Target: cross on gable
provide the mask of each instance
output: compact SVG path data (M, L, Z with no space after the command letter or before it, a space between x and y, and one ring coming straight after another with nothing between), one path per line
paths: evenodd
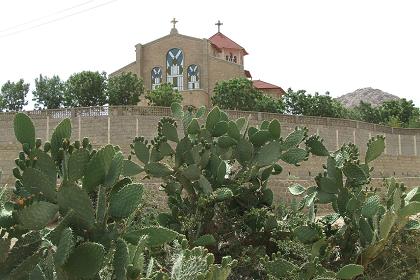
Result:
M218 21L215 25L219 26L218 27L218 32L220 32L220 26L223 25L222 21L221 23L219 19Z
M173 28L175 28L175 26L178 21L174 18L173 19L171 22L173 24Z

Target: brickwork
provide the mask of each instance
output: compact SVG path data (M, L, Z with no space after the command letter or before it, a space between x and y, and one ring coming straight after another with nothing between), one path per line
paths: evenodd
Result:
M420 185L420 157L414 153L420 146L420 129L397 129L354 121L316 117L295 116L253 112L227 111L232 118L249 117L251 124L255 125L266 119L279 119L282 124L282 135L284 136L291 132L296 126L305 126L309 128L310 134L319 133L328 149L335 150L337 146L355 140L361 149L361 154L364 155L366 148L366 143L370 136L381 134L386 135L386 153L374 162L374 183L379 186L383 177L394 176L409 186ZM170 115L170 109L161 107L118 106L114 107L98 107L37 111L26 112L32 117L36 127L37 137L43 140L51 136L54 128L65 116L71 118L73 130L72 139L76 140L86 136L90 138L92 143L97 146L109 143L120 146L125 154L129 154L129 144L136 135L142 135L149 139L155 136L157 124L161 117ZM287 186L297 180L306 185L314 185L313 177L322 171L322 164L326 162L324 157L310 157L308 161L302 163L300 167L291 166L285 164L283 173L274 177L270 184L275 192L276 198L288 197ZM0 167L5 172L1 183L13 184L14 180L11 171L14 166L14 160L21 148L15 139L13 128L13 113L0 113Z
M197 107L210 105L210 96L217 81L223 80L227 80L238 77L244 77L244 69L243 65L227 61L215 52L208 39L200 39L176 33L173 33L143 45L138 43L136 46L136 60L109 75L114 76L126 72L132 72L143 79L146 90L151 90L151 70L155 67L160 67L162 70L162 83L166 82L167 78L166 73L166 56L169 50L173 48L178 48L182 50L184 55L184 60L183 89L181 92L184 98L183 101L184 105L192 105ZM200 86L199 90L188 90L188 82L186 73L188 65L193 64L198 65L200 74ZM140 105L146 105L144 100Z

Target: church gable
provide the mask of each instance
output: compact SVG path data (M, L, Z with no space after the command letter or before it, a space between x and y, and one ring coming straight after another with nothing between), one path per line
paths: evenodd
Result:
M169 35L160 38L145 44L136 44L136 57L135 62L125 66L110 75L112 76L125 72L131 72L142 78L146 89L151 90L155 89L160 85L164 83L170 83L174 88L182 93L184 105L193 105L197 107L204 105L210 105L211 96L214 86L218 81L241 77L245 77L244 63L243 57L248 54L244 48L220 32L220 27L223 23L218 22L218 32L208 39L201 39L180 34L175 27L177 20L172 20L173 27ZM144 105L145 99L142 104Z
M188 75L187 68L192 65L195 66L196 71L205 71L207 58L207 49L209 44L208 40L195 38L178 34L171 34L141 46L137 48L138 63L140 66L140 75L145 81L146 88L153 89L159 84L156 82L165 83L171 83L175 89L180 91L188 89L198 89L204 84L199 82L199 76L190 71ZM151 72L154 68L157 72L159 68L161 75L156 80L156 77L152 77L153 73Z

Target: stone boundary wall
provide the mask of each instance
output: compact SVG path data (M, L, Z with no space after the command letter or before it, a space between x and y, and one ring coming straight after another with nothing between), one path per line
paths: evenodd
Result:
M249 117L251 124L257 125L263 120L278 119L282 125L282 136L288 135L296 126L307 126L310 134L319 134L324 140L326 147L330 150L335 150L344 143L353 142L359 146L362 157L366 151L366 143L370 137L380 134L386 136L386 147L384 155L374 162L373 177L378 179L391 176L399 177L401 182L407 181L408 185L420 185L420 157L418 153L420 148L420 129L411 129L395 128L351 120L320 117L285 115L260 112L226 111L232 118ZM144 136L149 139L155 136L157 129L157 124L161 117L171 115L170 108L162 107L120 106L98 107L29 111L25 112L33 119L36 127L36 137L44 140L50 137L55 126L64 118L70 118L72 122L72 139L76 140L85 137L89 137L92 143L98 146L110 143L120 146L126 155L130 150L129 145L135 136ZM19 143L15 139L13 128L13 112L0 113L0 167L3 171L3 178L0 185L6 183L13 184L14 179L10 172L14 166L14 160L21 148ZM285 184L276 184L277 180L301 180L314 184L313 177L322 171L322 166L325 162L325 157L312 157L299 167L283 164L284 169L283 173L275 177L272 184L277 193L284 193Z

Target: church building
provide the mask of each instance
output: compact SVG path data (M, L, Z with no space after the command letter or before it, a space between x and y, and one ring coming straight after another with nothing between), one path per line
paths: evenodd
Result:
M242 77L252 79L250 72L244 69L244 57L249 54L244 48L220 32L221 21L217 22L218 32L209 38L201 39L179 34L175 26L177 22L174 18L171 22L173 27L168 35L145 44L139 44L135 45L136 58L133 62L112 73L111 76L117 75L124 72L131 72L144 79L145 90L152 90L163 83L169 83L183 95L183 105L192 105L196 107L211 105L211 98L215 85L219 81ZM284 92L281 87L258 80L252 82L255 87L261 90L266 94L276 98L281 97ZM146 105L144 98L140 103Z

